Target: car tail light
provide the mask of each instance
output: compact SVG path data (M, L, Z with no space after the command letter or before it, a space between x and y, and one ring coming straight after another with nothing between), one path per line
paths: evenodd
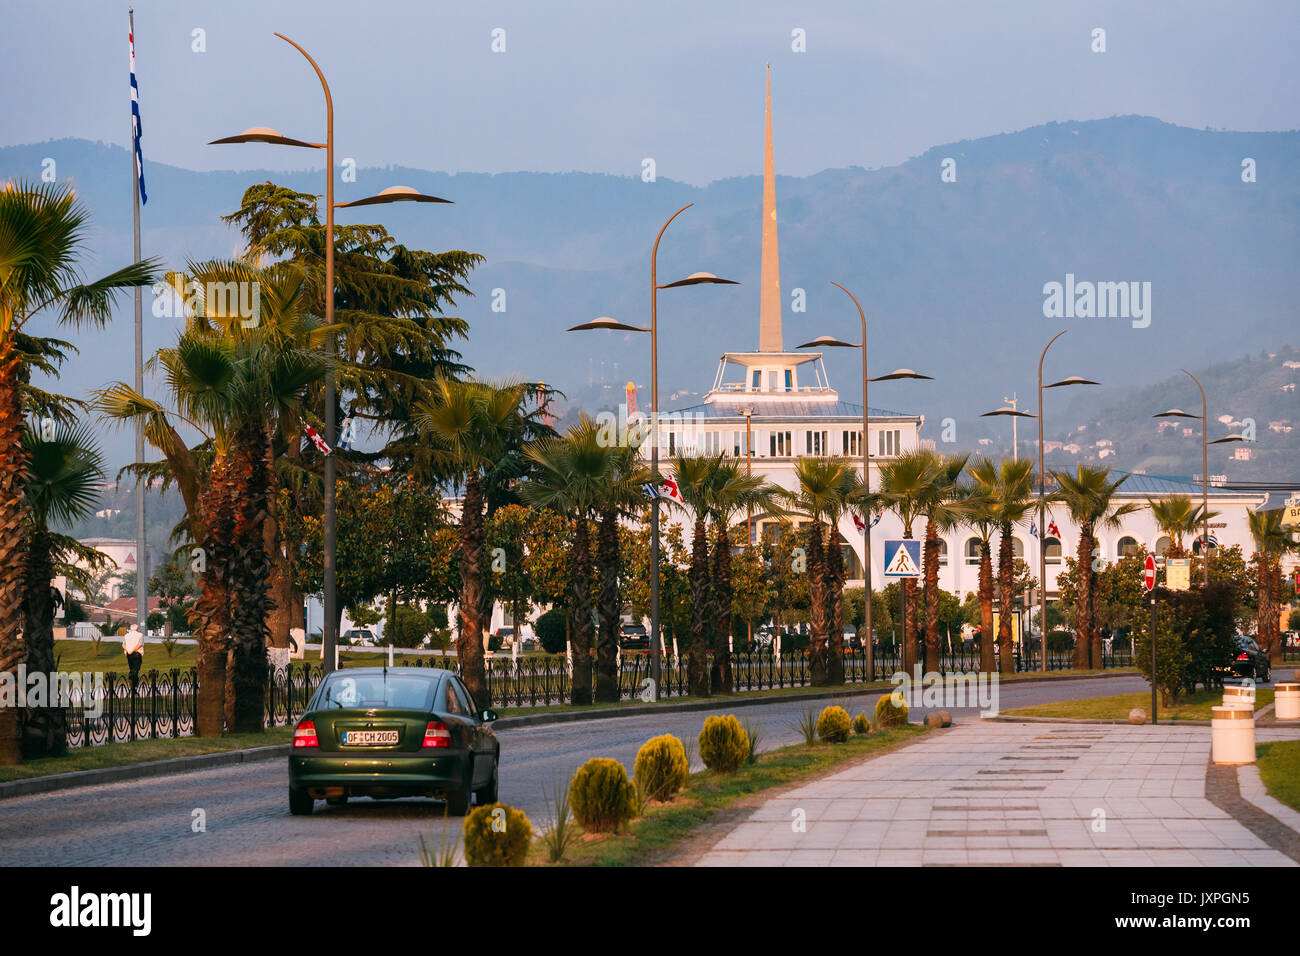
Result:
M310 747L318 747L319 744L313 720L304 720L296 726L294 733L293 748Z
M1246 653L1242 653L1238 655L1237 660L1242 661L1250 659Z
M422 746L426 748L434 748L451 747L451 735L449 729L442 723L438 721L431 721L427 723Z

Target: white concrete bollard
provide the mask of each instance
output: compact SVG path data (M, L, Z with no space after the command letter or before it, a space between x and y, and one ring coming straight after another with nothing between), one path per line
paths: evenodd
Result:
M1253 713L1238 706L1230 707L1213 707L1211 725L1212 760L1216 764L1231 765L1250 764L1255 762L1255 727Z
M1300 683L1288 682L1275 684L1275 717L1280 720L1295 720L1300 719Z
M1224 707L1234 707L1253 711L1255 707L1256 695L1254 683L1245 685L1228 685L1224 687L1222 703Z

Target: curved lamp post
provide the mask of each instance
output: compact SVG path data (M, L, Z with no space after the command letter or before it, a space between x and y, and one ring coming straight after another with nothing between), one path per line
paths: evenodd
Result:
M860 349L862 365L863 414L862 423L862 460L864 496L870 494L869 459L869 419L868 388L869 382L902 379L914 379L933 380L931 376L921 374L909 369L897 369L890 373L874 378L868 377L867 354L867 326L864 311L855 296L846 288L833 280L831 284L845 292L853 302L859 314L861 333L861 342L856 344L840 340L830 336L821 336L796 348L805 349L834 347ZM872 624L871 519L869 507L863 523L864 609L864 623L866 634L867 671L869 678L874 676L874 633Z
M1047 673L1046 620L1046 589L1045 543L1046 533L1045 501L1044 431L1043 416L1043 389L1078 385L1097 385L1101 383L1074 375L1047 385L1043 385L1043 365L1048 349L1068 330L1062 330L1049 341L1041 353L1037 368L1037 391L1038 411L1037 415L1021 412L1009 406L1004 406L980 417L1002 416L1033 417L1038 418L1038 457L1039 491L1038 521L1039 535L1039 590L1041 654L1041 671Z
M1208 409L1206 395L1203 387L1195 375L1185 369L1181 370L1196 383L1202 399L1202 412L1200 416L1175 408L1151 416L1155 418L1178 417L1202 420L1202 443L1203 449L1202 494L1203 524L1202 547L1204 569L1203 583L1207 587L1209 583L1209 539L1208 486L1208 445L1241 441L1247 440L1242 436L1234 435L1212 441L1208 441Z
M651 323L648 328L624 324L606 316L572 327L566 331L601 330L642 332L649 332L651 339L651 388L652 392L651 413L651 455L652 481L659 483L659 459L657 341L657 294L659 290L704 284L740 284L709 273L697 272L677 281L661 285L657 281L657 251L664 232L675 218L695 203L688 203L672 215L659 230L652 248L651 265ZM651 672L653 701L658 700L661 683L660 592L659 575L660 553L659 524L659 500L657 495L651 500Z
M325 149L326 155L325 296L325 324L332 327L334 310L334 214L336 209L397 202L450 203L451 201L423 194L409 187L391 187L374 196L341 204L334 203L334 112L331 92L322 70L303 47L282 34L276 33L278 37L291 45L303 55L315 71L325 96L327 124L325 143L311 142L288 137L269 127L254 127L236 135L215 140L208 144L262 143L306 148ZM332 452L324 458L323 491L323 561L324 621L322 631L322 667L325 672L333 671L337 636L336 504L335 498L336 463ZM328 441L336 439L336 389L333 363L326 370L323 420ZM327 354L332 360L336 350L335 338L332 332L327 338Z

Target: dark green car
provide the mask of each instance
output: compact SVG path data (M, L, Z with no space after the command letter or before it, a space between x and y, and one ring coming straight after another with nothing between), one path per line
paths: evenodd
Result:
M483 805L497 800L500 744L489 723L497 718L492 710L477 711L468 691L457 675L437 668L351 668L330 673L321 683L296 727L289 757L289 799L291 814L311 814L315 799L342 804L353 795L381 799L422 796L445 800L450 814L460 816L468 811L472 795Z

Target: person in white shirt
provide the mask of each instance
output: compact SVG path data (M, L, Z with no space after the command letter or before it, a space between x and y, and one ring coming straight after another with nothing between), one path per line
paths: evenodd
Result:
M132 684L134 686L138 680L143 654L143 636L139 630L137 625L133 624L123 639L123 650L126 655Z

